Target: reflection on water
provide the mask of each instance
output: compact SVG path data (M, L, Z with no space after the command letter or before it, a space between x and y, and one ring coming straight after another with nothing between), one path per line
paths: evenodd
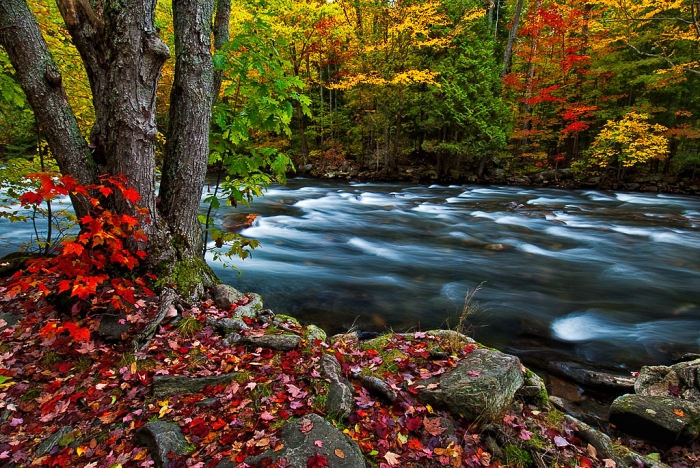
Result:
M251 259L236 262L244 274L239 277L229 269L216 270L223 280L241 289L259 292L276 313L290 313L305 322L316 322L332 334L354 327L370 330L428 329L455 323L466 293L486 281L477 297L482 311L472 319L474 337L491 346L506 348L525 336L538 336L549 346L557 346L581 357L633 367L642 363L665 362L674 354L699 351L700 330L700 200L692 197L647 194L467 186L418 186L378 183L349 184L295 179L285 187L275 187L246 210L262 215L243 234L263 242ZM228 212L224 209L217 213L219 223Z

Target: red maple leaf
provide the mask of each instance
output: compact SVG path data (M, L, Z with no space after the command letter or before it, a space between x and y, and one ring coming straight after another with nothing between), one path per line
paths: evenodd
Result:
M326 467L328 466L328 462L326 458L321 455L317 453L316 454L308 459L307 464L307 468L319 468Z

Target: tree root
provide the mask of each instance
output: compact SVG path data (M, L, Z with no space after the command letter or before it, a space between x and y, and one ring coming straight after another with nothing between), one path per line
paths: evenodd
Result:
M386 383L377 377L365 376L358 373L352 373L352 378L360 382L369 392L382 397L393 404L397 400L398 396L396 392Z
M155 317L149 321L143 331L135 337L132 341L134 352L138 352L143 349L149 344L151 339L158 327L165 318L171 306L179 305L179 296L172 288L164 288L160 296L160 305L157 313Z
M518 447L522 447L529 453L532 458L534 463L537 468L547 468L547 464L544 460L542 454L537 449L537 448L529 444L521 444L523 443L507 433L502 427L497 424L489 424L482 427L483 432L487 432L493 434L500 446L504 446L508 444Z

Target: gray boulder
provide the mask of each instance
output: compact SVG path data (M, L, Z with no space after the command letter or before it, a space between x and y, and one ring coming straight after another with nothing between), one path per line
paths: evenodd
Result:
M137 440L141 443L147 446L156 465L160 467L164 467L168 465L169 461L168 454L171 452L178 456L186 454L190 446L177 425L163 421L155 421L144 424L136 433Z
M242 318L238 317L228 318L229 317L220 318L209 316L206 319L206 323L214 328L219 330L223 332L223 334L227 334L234 331L239 331L248 330L249 326L244 322Z
M249 296L252 296L248 303L244 305L236 307L234 312L237 317L256 318L258 314L263 308L263 302L262 297L258 294L254 293L250 293Z
M225 384L232 381L235 377L235 373L228 373L214 376L198 377L192 377L180 375L158 375L154 376L152 386L153 396L160 398L166 396L177 395L189 393L197 393L207 386Z
M211 294L216 306L222 309L228 309L239 301L245 299L246 295L229 285L219 284L214 287Z
M285 448L276 452L271 449L264 452L259 455L246 458L245 463L252 466L261 466L263 460L268 459L273 463L283 459L288 461L290 467L299 468L306 467L309 459L317 454L325 458L329 468L365 468L365 461L357 443L332 425L317 414L310 414L302 418L286 424L282 427L279 437Z
M341 367L336 358L328 354L324 354L319 362L321 373L324 377L330 380L329 390L327 396L326 409L329 413L334 414L341 418L343 418L351 412L353 406L354 390L350 382L341 376Z
M418 398L424 402L436 406L446 408L471 420L493 421L506 410L512 401L516 391L522 386L524 379L520 362L517 357L486 349L480 348L474 350L458 363L455 368L439 376L421 382L424 387L419 389Z
M319 327L314 325L307 326L305 335L310 344L313 346L315 340L317 339L324 343L327 339L327 335L324 330Z
M622 431L648 440L664 442L683 443L697 438L700 433L696 422L700 416L700 408L691 402L677 398L668 398L651 396L627 394L615 399L610 407L609 421Z

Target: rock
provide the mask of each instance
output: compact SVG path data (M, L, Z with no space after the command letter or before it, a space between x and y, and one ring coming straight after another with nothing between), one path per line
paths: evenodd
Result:
M663 463L624 447L621 451L623 451L622 458L623 466L643 468L671 468L668 464Z
M229 285L219 284L214 287L211 293L213 299L217 307L228 310L234 304L246 298L245 294L242 293L236 289Z
M339 418L343 418L351 412L353 406L354 390L350 382L341 376L341 367L334 355L324 354L319 361L320 370L322 375L330 380L329 390L327 395L326 410L331 414L337 415Z
M214 328L219 330L223 332L223 334L227 334L233 331L238 331L249 330L249 326L239 317L230 318L226 317L222 318L218 318L210 316L207 316L206 323Z
M426 387L419 390L418 396L423 402L446 408L471 420L482 419L490 422L501 415L512 401L515 393L522 385L524 381L520 361L517 357L486 349L480 348L474 350L458 363L456 367L439 376L428 379L422 382ZM433 383L438 385L434 388L427 388Z
M106 313L101 316L99 327L98 326L97 334L105 340L116 341L120 341L125 338L129 330L129 326L125 314L117 313Z
M511 177L507 179L508 184L512 185L516 185L525 186L531 185L531 180L527 177L524 176L520 177Z
M291 334L270 334L272 335L254 336L241 336L238 342L239 344L263 347L281 351L290 351L296 348L302 339L300 336Z
M189 393L197 393L207 386L211 386L228 383L234 379L235 373L228 373L214 376L198 377L192 377L180 375L157 375L153 377L152 390L154 396L160 398L167 396Z
M529 370L525 373L523 385L516 391L516 396L520 397L527 401L531 402L538 405L548 406L548 397L545 382L541 377L532 371Z
M25 268L25 265L28 260L38 257L38 255L19 251L7 254L0 259L0 277L8 277Z
M610 408L609 421L622 431L652 441L679 443L687 442L696 438L700 435L699 427L693 423L700 415L700 408L690 402L676 398L669 398L627 394L615 399Z
M270 449L256 456L246 458L245 463L252 466L262 466L263 461L268 458L272 464L284 458L290 467L301 468L306 467L309 459L317 454L322 456L326 459L328 468L365 468L365 461L358 444L317 414L311 414L302 418L286 424L282 427L279 437L285 448L275 452ZM219 464L216 468L220 468L224 465ZM316 441L322 442L317 446Z
M582 385L590 387L604 389L610 391L617 391L621 393L627 391L631 391L634 387L635 378L627 375L617 375L587 368L580 364L573 362L551 361L546 364L545 369L553 373L567 377Z
M248 303L244 305L237 306L234 312L237 317L255 318L259 311L263 310L263 302L262 297L258 294L253 293L248 296L252 298L250 298Z
M327 339L327 335L324 330L319 327L315 325L309 325L306 329L305 337L312 346L315 340L319 340L324 343Z
M162 467L168 466L169 461L168 454L171 452L178 456L186 454L189 447L190 446L177 425L163 421L154 421L145 424L137 430L136 437L139 442L147 446L156 465Z
M679 396L684 399L700 403L700 359L691 361L683 362L669 366L644 366L640 371L634 386L635 393L639 395L665 397L673 398Z
M465 345L468 344L476 344L475 340L465 335L454 330L444 329L437 330L430 330L426 332L427 335L431 335L436 336L444 340L445 339L458 342Z
M246 213L232 213L226 216L225 216L222 222L223 227L228 231L238 233L244 229L252 226L254 222L259 216L258 214Z
M483 247L487 250L496 251L501 251L506 249L505 245L500 243L495 243L497 244L488 244Z
M275 315L273 322L276 324L287 324L291 323L293 327L294 326L300 327L301 326L298 320L295 318L291 316L282 314L277 314L279 315Z
M52 434L47 438L42 441L37 447L35 453L35 457L40 457L48 453L56 446L60 443L63 437L73 432L73 428L69 426L64 426Z
M7 328L11 327L17 324L21 318L21 316L10 313L0 313L0 332Z

